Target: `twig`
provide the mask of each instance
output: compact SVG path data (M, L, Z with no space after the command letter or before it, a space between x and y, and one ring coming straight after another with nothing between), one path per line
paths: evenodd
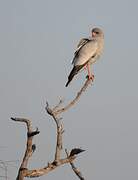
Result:
M73 162L70 162L70 164L72 168L72 169L76 175L77 175L80 180L85 180L83 176L82 175L82 174L78 168L76 168ZM67 149L65 149L65 151L68 158L70 156L68 152L67 153Z
M31 121L27 119L21 118L10 118L14 121L19 122L24 122L26 124L27 128L27 140L26 149L21 165L18 172L18 176L17 176L16 180L23 180L25 176L26 172L29 159L32 155L32 142L34 135L39 134L38 128L36 131L33 131L32 128Z

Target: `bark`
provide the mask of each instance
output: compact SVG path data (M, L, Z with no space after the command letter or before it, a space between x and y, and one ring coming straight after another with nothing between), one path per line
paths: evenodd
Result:
M49 104L47 101L45 109L47 113L51 116L54 121L56 125L56 141L55 156L53 161L48 163L47 166L37 169L30 170L27 168L29 160L36 148L36 146L37 145L33 144L33 138L40 133L38 129L38 128L35 130L33 130L31 120L22 118L14 118L12 117L11 119L16 122L20 122L25 123L25 124L27 128L27 137L26 148L18 173L16 180L23 180L25 176L26 177L31 177L31 178L35 177L39 177L48 173L51 171L52 171L58 167L67 163L71 165L72 169L77 176L80 180L84 180L84 178L78 168L76 168L73 162L76 158L78 154L85 151L77 148L72 149L70 154L69 154L66 149L66 157L62 158L61 155L61 153L63 149L63 136L64 130L62 120L61 116L60 118L61 113L65 112L66 111L70 108L77 103L80 98L82 94L87 88L91 81L90 79L87 79L83 86L72 101L69 102L66 106L61 108L63 102L61 99L59 102L54 108L50 108Z

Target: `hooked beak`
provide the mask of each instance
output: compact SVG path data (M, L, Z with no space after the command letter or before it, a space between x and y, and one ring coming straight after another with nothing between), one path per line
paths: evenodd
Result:
M96 35L96 33L94 32L92 32L92 37L95 37Z

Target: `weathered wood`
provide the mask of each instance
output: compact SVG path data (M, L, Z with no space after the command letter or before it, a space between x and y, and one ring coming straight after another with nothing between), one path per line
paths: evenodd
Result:
M27 167L29 159L32 155L36 147L33 143L33 140L34 136L40 133L37 128L34 132L32 129L32 127L31 120L26 119L22 118L11 118L13 121L18 122L22 122L26 124L27 130L27 137L26 148L24 156L20 166L16 180L24 180L24 177L38 177L46 174L58 167L67 163L70 163L72 169L77 176L80 180L84 180L84 178L79 170L75 166L73 162L76 158L76 154L79 154L77 153L71 153L69 156L66 150L66 154L67 154L66 158L61 158L61 154L63 147L63 140L62 136L64 132L64 130L63 125L61 121L60 114L66 111L74 105L76 104L76 103L80 98L82 94L87 88L88 86L91 82L91 80L87 79L83 86L77 94L75 98L64 107L60 108L61 104L62 106L63 101L61 99L59 102L54 108L50 108L48 103L47 101L45 109L50 116L52 116L53 119L56 125L56 140L55 157L53 161L47 164L47 166L39 169L29 170Z

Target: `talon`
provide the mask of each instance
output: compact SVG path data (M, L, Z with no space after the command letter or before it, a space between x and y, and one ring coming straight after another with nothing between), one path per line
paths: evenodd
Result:
M94 79L94 77L93 73L90 77L90 75L88 75L85 77L89 80L92 80L93 83Z
M94 81L94 76L93 73L90 77L88 74L88 79L93 81L92 82Z

